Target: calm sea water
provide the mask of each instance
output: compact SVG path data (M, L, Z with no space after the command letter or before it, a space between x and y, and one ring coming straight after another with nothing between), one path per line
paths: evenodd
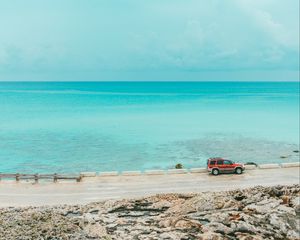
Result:
M176 163L181 163L186 167L199 167L204 166L208 157L215 156L224 156L237 161L272 162L298 161L299 155L295 150L299 150L299 83L279 83L195 82L82 82L62 83L0 82L0 172L68 172L122 170L139 170L160 168L173 168Z

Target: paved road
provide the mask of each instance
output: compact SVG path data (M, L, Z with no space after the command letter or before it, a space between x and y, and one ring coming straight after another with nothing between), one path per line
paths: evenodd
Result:
M182 193L229 190L236 188L244 188L259 185L270 186L279 184L286 185L299 183L299 167L292 168L267 169L263 170L249 170L241 175L228 175L230 174L215 176L209 175L205 173L189 174L156 175L150 176L145 175L139 176L129 176L101 177L86 179L80 183L68 182L35 184L23 182L17 183L10 181L0 181L0 207L13 206L30 206L85 203L110 199L117 199L146 196L161 193Z

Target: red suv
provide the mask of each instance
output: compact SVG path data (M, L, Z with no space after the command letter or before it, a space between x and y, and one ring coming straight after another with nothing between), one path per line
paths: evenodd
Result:
M207 170L214 175L218 175L220 173L231 173L242 174L242 173L245 169L244 165L240 163L236 163L230 160L225 159L221 158L211 158L207 160Z

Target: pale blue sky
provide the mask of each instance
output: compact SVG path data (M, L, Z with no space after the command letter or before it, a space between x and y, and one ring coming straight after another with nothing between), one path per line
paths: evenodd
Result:
M299 76L299 0L102 0L0 0L0 80L45 80L49 81L68 80L233 80L297 80Z

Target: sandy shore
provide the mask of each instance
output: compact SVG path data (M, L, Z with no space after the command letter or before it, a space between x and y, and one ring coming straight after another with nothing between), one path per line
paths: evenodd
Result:
M208 192L200 194L164 194L143 198L123 200L112 200L84 205L72 205L40 207L10 208L0 208L0 239L6 240L19 239L49 239L74 240L97 239L107 240L112 239L129 240L134 239L138 240L147 239L158 240L162 239L177 240L211 240L232 239L251 240L274 239L300 239L300 185L291 185L289 186L259 187L221 192Z
M233 174L227 175L212 176L206 173L181 174L159 175L125 176L103 177L84 178L84 182L78 183L70 182L35 184L23 182L18 183L3 181L0 182L0 207L13 206L35 206L65 204L84 204L96 201L100 201L112 199L117 199L143 197L163 193L199 193L209 191L221 191L234 189L238 188L242 189L259 185L266 186L299 184L299 167L292 168L267 169L249 170L241 175L237 175Z

